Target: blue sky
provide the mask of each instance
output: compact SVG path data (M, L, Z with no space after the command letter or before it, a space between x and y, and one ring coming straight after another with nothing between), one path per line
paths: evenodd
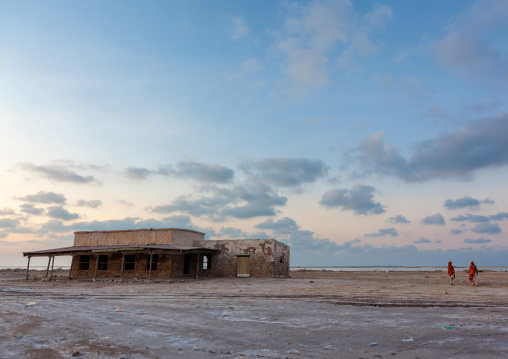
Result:
M91 1L0 1L0 120L0 262L4 265L23 265L22 251L69 246L75 230L102 230L165 227L193 228L207 233L207 238L276 238L292 246L292 265L445 265L449 259L462 266L473 260L481 265L507 265L508 193L506 184L508 157L508 4L504 1L420 1L351 2L350 1L149 1Z

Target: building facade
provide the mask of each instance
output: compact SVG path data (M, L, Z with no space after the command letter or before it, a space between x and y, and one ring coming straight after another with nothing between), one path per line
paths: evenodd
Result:
M31 257L40 256L48 256L48 266L46 272L48 277L50 265L55 256L72 256L71 268L69 277L78 279L109 278L129 279L133 278L150 280L160 278L191 277L289 277L290 247L273 239L205 240L205 233L184 229L165 228L161 229L148 229L105 231L85 231L75 232L73 247L68 247L29 252L23 252L24 256L28 257L27 276Z

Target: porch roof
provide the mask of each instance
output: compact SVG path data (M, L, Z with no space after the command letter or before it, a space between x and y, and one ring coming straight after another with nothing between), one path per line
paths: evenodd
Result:
M210 249L206 248L175 244L150 244L148 245L122 245L100 246L78 246L66 247L42 250L37 251L23 252L23 256L35 257L38 256L58 256L80 254L120 253L141 253L157 253L170 252L182 254L190 254L194 253L211 254L218 252L218 250Z

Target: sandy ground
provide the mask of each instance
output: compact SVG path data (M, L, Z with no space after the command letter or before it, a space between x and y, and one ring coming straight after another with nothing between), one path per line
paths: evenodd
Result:
M292 272L291 279L215 278L200 280L189 279L158 283L63 282L66 277L56 277L62 282L40 282L42 272L32 272L38 279L25 281L23 273L0 272L0 358L308 358L508 358L508 273L480 272L480 287L471 287L464 272L459 272L455 285L450 286L445 272Z

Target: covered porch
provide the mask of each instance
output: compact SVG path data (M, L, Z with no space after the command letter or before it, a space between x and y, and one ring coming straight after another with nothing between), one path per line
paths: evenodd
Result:
M72 256L71 267L69 273L69 280L74 278L81 279L117 278L121 280L133 278L152 280L156 278L189 277L197 278L202 276L213 277L213 256L219 251L207 248L171 244L123 245L101 246L76 246L28 252L22 254L28 258L26 279L29 278L30 257L48 257L48 261L45 278L53 276L54 260L55 256Z

